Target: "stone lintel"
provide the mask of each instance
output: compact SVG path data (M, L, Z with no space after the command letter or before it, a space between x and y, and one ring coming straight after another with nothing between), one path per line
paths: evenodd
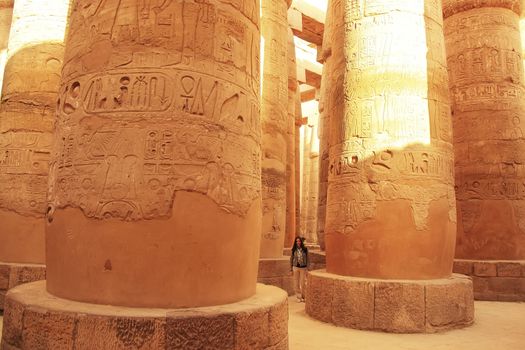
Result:
M466 276L454 274L449 278L417 281L405 280L384 280L359 278L340 276L328 273L324 270L317 270L309 273L307 286L306 309L307 314L316 319L339 326L356 329L380 331L392 333L434 333L473 325L474 317L474 309L472 280Z
M287 327L288 317L287 294L272 286L258 285L256 295L241 302L211 307L180 309L149 309L97 305L71 301L55 297L46 292L46 286L44 281L21 285L7 293L1 348L13 350L46 349L80 350L103 349L172 349L192 350L197 349L253 349L284 350L288 349Z

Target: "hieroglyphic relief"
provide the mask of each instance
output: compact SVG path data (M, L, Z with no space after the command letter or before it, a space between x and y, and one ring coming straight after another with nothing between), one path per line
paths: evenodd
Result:
M440 200L448 202L451 210L440 220L455 223L454 171L450 109L447 89L442 86L448 86L444 41L441 23L441 0L396 2L380 1L348 1L338 10L344 13L344 27L334 19L333 28L344 28L344 52L332 51L327 66L334 79L344 66L344 80L330 82L343 85L344 95L343 103L336 103L336 96L330 91L322 107L330 111L330 125L328 176L329 181L325 232L329 235L335 233L352 234L366 221L380 222L377 212L378 203L405 200L410 201L415 230L427 232L434 230L429 225L431 203ZM412 47L403 50L409 37ZM343 104L342 110L336 107Z
M149 65L160 67L178 67L209 71L220 78L242 85L249 84L254 94L259 92L259 38L254 31L258 26L258 8L253 0L232 1L188 0L130 0L124 4L117 0L108 0L86 1L74 1L69 37L75 37L75 41L67 42L72 48L66 57L66 62L73 60L79 64L66 65L63 76L67 77L72 74L93 72L107 65L114 67L131 68L143 67ZM239 16L232 16L232 11L223 9L225 5L234 7Z
M254 47L245 47L246 41L258 35L256 24L242 14L251 14L248 0L232 4L240 14L236 17L218 1L165 0L161 1L129 1L125 4L109 0L90 2L74 1L72 19L78 25L89 22L91 30L89 35L73 25L68 38L68 52L57 107L59 118L51 194L52 210L68 206L80 208L87 217L100 219L115 218L126 220L152 219L170 216L177 190L204 193L226 212L244 216L260 195L260 129L258 93L254 93L251 78L258 76L258 71L247 70L247 58L254 59ZM90 52L97 46L106 50L97 54L101 59L95 62L84 57L85 52ZM81 46L77 40L87 40Z
M446 8L451 15L445 18L445 30L454 119L454 143L456 158L456 194L458 201L458 213L461 220L458 232L458 254L463 257L510 259L517 257L516 251L525 251L523 241L516 240L524 231L524 215L522 202L525 198L525 178L523 138L523 121L521 116L525 108L523 97L525 92L519 26L519 1L477 3L466 9L459 8L459 2L447 1ZM490 224L484 222L498 211L493 207L506 208L498 219L490 219ZM513 248L509 249L507 242L512 242Z
M261 106L262 150L262 171L263 211L261 257L282 257L282 248L284 243L286 223L286 177L288 125L287 121L288 87L288 70L287 37L288 30L287 15L287 4L285 0L261 0L261 34L263 42L262 83Z
M54 110L55 101L60 79L60 72L63 56L63 38L67 12L68 0L54 0L47 3L45 8L41 9L32 1L20 0L14 4L12 22L7 51L7 59L2 90L2 100L0 108L0 209L10 211L20 215L42 219L46 211L46 201L47 183L53 136L52 135L55 117ZM35 233L35 237L43 233L43 220L39 226L32 221L29 226L17 228L15 232L3 231L4 237L17 237L21 231L30 230ZM26 249L25 244L17 243L21 250Z

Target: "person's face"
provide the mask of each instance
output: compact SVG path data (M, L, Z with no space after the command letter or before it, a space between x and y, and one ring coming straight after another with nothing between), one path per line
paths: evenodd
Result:
M300 239L296 239L296 245L297 247L301 247L301 240Z

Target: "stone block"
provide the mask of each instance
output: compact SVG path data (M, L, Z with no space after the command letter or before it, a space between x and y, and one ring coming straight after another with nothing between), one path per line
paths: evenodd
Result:
M108 349L117 350L136 349L147 350L164 349L166 337L164 319L126 317L110 318L102 316L77 315L77 327L75 335L75 350Z
M235 314L235 350L263 349L269 347L269 310L262 309L254 312L246 312Z
M332 322L337 326L359 329L373 329L374 325L374 283L367 281L355 281L350 282L346 280L338 280L334 280L332 307Z
M272 345L265 350L288 350L289 348L289 342L288 337L285 337L285 338L275 345Z
M51 312L39 307L30 307L25 309L23 317L22 344L22 348L27 349L42 349L65 350L73 349L74 345L74 340L73 336L75 324L75 320L73 315L66 313L59 313Z
M5 290L0 290L0 311L4 309L4 304L5 300L6 292Z
M46 274L45 266L41 265L12 265L10 272L9 283L9 288L13 288L19 285L23 284L37 281L41 280L45 280Z
M9 265L0 263L0 290L5 290L9 289L9 283L10 267Z
M17 301L6 297L4 304L3 327L2 340L2 344L8 344L11 346L21 348L22 346L22 334L23 330L24 310L24 305Z
M288 334L288 320L289 316L288 309L288 301L286 298L283 302L270 307L269 312L269 345L274 346L282 342L282 340L287 338Z
M453 269L454 273L467 275L470 276L473 274L473 262L468 260L455 260L454 262Z
M291 274L290 262L288 257L282 257L284 258L272 259L260 259L259 262L258 274L258 278L266 278L287 276Z
M444 327L448 328L450 324L454 324L460 326L472 324L474 320L474 302L472 281L468 279L449 284L430 284L426 286L425 299L426 297L426 321L428 326L438 329Z
M497 264L497 276L500 277L525 277L525 276L522 275L522 264L518 262L500 262L498 263Z
M398 332L425 332L425 289L423 285L414 284L394 283L383 282L385 283L376 284L375 291L375 313L374 328L380 330L397 333Z
M497 267L496 263L490 262L480 262L476 261L473 265L474 266L473 271L474 276L483 277L493 277L497 276Z
M334 289L334 278L326 278L325 276L321 276L316 272L308 273L308 281L306 297L306 304L305 308L307 314L321 321L331 323L332 321L332 305Z
M208 348L213 349L229 350L234 348L235 336L234 338L235 324L233 315L222 314L212 315L207 313L200 315L194 312L177 312L175 317L168 314L166 322L166 348L176 350L196 350Z
M520 294L521 287L522 283L525 279L521 278L509 277L498 277L496 278L492 278L488 279L488 286L490 291L495 293L502 294Z
M474 293L479 294L488 293L489 291L489 282L488 278L484 277L479 277L473 276L472 279L473 281L473 285Z

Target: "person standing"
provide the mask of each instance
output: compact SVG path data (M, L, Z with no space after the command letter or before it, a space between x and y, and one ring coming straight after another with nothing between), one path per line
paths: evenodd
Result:
M308 250L306 246L304 246L304 238L297 236L294 241L294 244L292 248L290 260L291 268L293 272L294 289L298 302L304 302L306 293L306 277L308 262Z

